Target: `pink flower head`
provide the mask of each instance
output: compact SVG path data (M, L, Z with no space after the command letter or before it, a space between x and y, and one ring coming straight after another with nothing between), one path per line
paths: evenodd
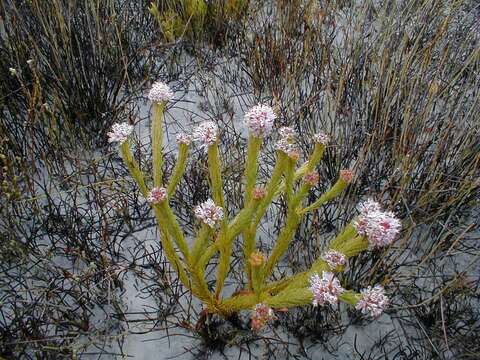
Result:
M295 136L296 135L294 130L290 127L281 127L278 131L281 138L281 139L292 140Z
M260 104L253 107L246 113L244 117L245 123L252 135L259 138L262 138L269 135L273 128L273 124L276 117L275 113L271 107L267 105Z
M379 204L371 200L368 200L359 206L360 214L358 218L354 223L355 228L359 234L367 236L369 241L373 247L384 247L390 245L395 240L401 229L401 222L396 218L394 213L382 211Z
M319 143L324 145L326 146L330 141L330 136L322 132L319 132L313 136L313 139L315 143Z
M113 124L112 129L112 131L107 133L109 143L115 142L119 142L121 144L126 141L128 137L133 131L133 126L125 122L123 123L117 123Z
M353 173L352 171L347 169L342 169L344 170L340 170L340 178L347 183L350 183L353 179L354 174Z
M295 145L289 142L286 138L281 138L275 145L275 149L284 153L291 158L297 161L300 155L300 154L298 150Z
M329 266L332 270L338 267L339 266L344 266L346 263L346 259L345 255L337 251L333 250L328 250L322 257L323 260L326 261Z
M161 202L165 201L167 197L167 192L165 188L163 187L156 187L152 189L151 190L147 197L147 201L151 204L158 204Z
M315 171L313 171L306 174L305 174L303 179L305 183L311 186L315 186L318 184L319 180L319 174Z
M345 291L341 286L339 280L335 277L333 273L329 272L323 271L322 278L317 274L312 275L310 279L310 289L312 292L314 298L312 302L314 306L318 305L323 306L327 303L334 305L338 302L338 296Z
M162 82L155 82L149 92L148 97L150 101L158 103L163 102L167 102L173 98L173 93L170 88L169 86Z
M356 309L361 311L365 314L370 313L372 317L377 318L380 316L389 303L389 298L384 294L384 289L381 285L377 285L373 288L370 286L365 289L361 290L361 298L356 305Z
M193 134L193 140L201 143L200 145L202 149L208 149L208 147L212 145L217 141L218 137L218 128L216 124L212 121L208 121L200 124L195 130Z
M268 322L275 319L275 317L274 313L272 309L266 305L259 303L261 304L257 304L252 312L251 319L251 328L253 331L257 331L263 328L267 322Z
M255 187L253 191L253 195L252 195L254 200L260 200L264 198L266 194L266 192L265 188L261 187Z
M212 228L215 226L215 223L223 219L224 214L223 213L223 208L216 206L212 199L208 199L208 200L201 204L197 205L194 209L194 213L196 217L206 224Z
M176 140L177 144L191 145L190 144L192 140L192 138L190 135L183 133L181 133L176 136Z

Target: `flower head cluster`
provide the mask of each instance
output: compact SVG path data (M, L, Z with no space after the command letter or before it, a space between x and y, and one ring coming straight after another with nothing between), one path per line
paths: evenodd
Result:
M266 305L259 303L261 304L257 304L252 312L251 319L251 328L253 331L257 331L263 328L267 322L275 319L275 317L274 313L272 309Z
M319 132L313 136L313 139L315 143L319 143L324 145L326 146L330 141L330 136L322 132Z
M311 186L315 186L318 184L319 180L319 174L315 171L311 171L313 172L307 172L309 173L305 174L303 179L305 183Z
M278 131L279 134L282 139L291 140L293 140L296 134L295 133L294 129L290 127L281 127Z
M395 240L401 229L401 222L396 218L394 213L390 212L382 211L381 206L377 203L371 200L367 200L367 201L359 205L360 214L358 218L354 223L355 228L359 234L367 236L370 243L375 247L382 247L387 246Z
M292 159L297 160L298 160L300 154L296 146L288 141L287 139L283 138L282 137L275 145L275 149L284 153Z
M353 178L354 175L352 171L347 169L342 169L344 170L340 170L340 178L347 183L347 184L352 182Z
M177 144L181 144L190 145L191 141L192 141L192 137L190 135L183 133L181 133L176 136L176 140Z
M315 306L319 305L322 306L328 303L332 304L336 304L338 301L338 296L345 291L341 286L339 280L335 277L333 273L324 271L321 278L318 274L312 275L310 279L310 289L313 295L313 300L312 304Z
M389 303L389 298L384 294L384 289L381 285L377 285L373 288L370 286L365 289L361 290L361 298L356 305L356 309L361 310L363 314L370 313L372 317L377 318L380 316Z
M260 104L253 107L246 113L244 117L245 123L252 135L259 138L262 138L269 135L273 128L273 124L276 117L275 113L271 107L267 105Z
M113 124L112 129L112 131L107 133L109 143L115 142L119 142L121 144L125 141L126 141L128 137L133 131L133 126L125 122L123 123L117 123Z
M167 196L167 192L165 188L163 187L156 187L152 189L151 190L146 198L149 203L153 204L157 204L166 200Z
M194 215L203 222L212 228L215 226L216 222L222 220L224 215L223 210L221 207L216 206L212 199L208 199L208 200L201 204L197 205L194 209Z
M202 149L208 149L208 147L212 145L217 141L218 137L218 128L216 124L212 121L208 121L200 124L194 131L193 136L193 140L201 143L200 145Z
M253 191L253 192L252 196L254 200L261 200L266 196L266 192L265 188L261 187L255 187Z
M169 86L162 82L155 82L149 92L148 97L150 101L159 103L162 102L167 102L173 98L173 93Z
M337 251L333 250L328 250L322 257L323 260L326 261L330 268L333 269L337 268L339 266L344 266L346 263L346 259L345 255Z

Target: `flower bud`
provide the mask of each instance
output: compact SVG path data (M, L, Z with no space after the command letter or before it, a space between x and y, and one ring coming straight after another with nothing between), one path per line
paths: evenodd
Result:
M266 190L262 187L256 187L253 191L253 195L252 195L254 200L261 200L265 197L266 193Z
M257 250L257 251L252 252L249 259L250 264L255 267L261 266L265 261L265 257L263 253Z
M310 172L304 175L304 182L309 185L311 186L315 186L318 184L319 180L319 176L317 172Z
M353 175L354 175L352 171L347 169L343 169L345 170L340 170L340 178L347 183L351 183L353 179Z

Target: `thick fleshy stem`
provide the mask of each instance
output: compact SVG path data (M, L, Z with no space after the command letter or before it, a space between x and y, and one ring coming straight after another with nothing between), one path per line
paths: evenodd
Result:
M250 258L251 252L256 248L256 230L260 221L275 195L276 190L281 180L286 165L287 157L283 152L277 150L277 159L269 182L265 190L265 195L259 204L254 219L248 227L243 232L244 248L245 269L249 283L250 289L253 289L252 284L252 277L251 266L248 260Z
M287 291L291 289L297 289L308 285L309 278L314 273L320 273L323 271L330 271L328 264L322 259L317 259L308 271L299 273L288 279L286 279L275 284L270 284L267 288L270 292ZM363 236L357 236L347 239L345 236L343 245L338 248L338 250L347 257L352 257L367 249L369 245L368 240ZM350 231L345 231L339 235L343 236L350 233ZM343 272L343 267L338 270Z
M186 262L190 265L192 262L191 255L185 237L181 228L177 221L173 212L167 202L168 201L164 201L155 206L160 210L162 217L162 221L163 225L171 235L174 239L177 245L184 257Z
M260 300L260 295L262 288L262 280L263 266L260 266L256 267L252 267L252 288L258 299L259 302Z
M193 289L195 289L197 293L196 295L203 301L209 304L213 304L213 299L203 275L194 265L193 257L192 259L189 249L183 233L171 209L166 201L154 206L160 210L160 217L156 217L161 227L168 230L167 231L172 235L184 257L188 268L191 275L194 286Z
M299 178L304 176L305 174L314 170L323 157L323 156L325 149L325 145L321 143L315 143L315 146L309 160L300 167L295 173L295 180L299 179Z
M179 151L177 160L167 187L167 193L169 198L174 194L175 190L183 175L186 169L189 145L180 142L179 147Z
M245 166L245 179L246 183L245 186L245 193L244 202L245 206L249 203L252 197L253 190L255 186L257 177L258 167L258 156L262 142L262 138L259 138L251 135L249 136L248 145Z
M287 308L306 305L312 303L313 297L312 291L307 286L302 288L297 288L287 289L283 291L277 295L263 299L262 302L273 308ZM356 305L361 295L352 291L347 290L338 295L338 300L346 303L352 306Z
M251 227L255 229L257 228L269 205L270 205L276 193L276 191L281 181L286 166L287 158L286 154L280 151L277 151L277 156L276 163L272 172L270 180L266 188L266 194L260 203L258 209Z
M153 102L152 132L152 148L153 170L153 175L154 187L159 187L163 185L163 177L162 173L163 159L163 152L162 148L163 144L163 115L165 107L165 102Z
M302 215L306 213L317 209L321 206L329 201L333 200L335 198L348 186L349 182L340 177L334 185L330 189L330 190L325 193L312 204L299 211L299 214Z
M157 221L159 223L162 233L161 238L161 242L168 260L174 267L178 274L181 281L187 288L191 289L192 287L179 258L176 253L169 235L166 224L165 224L163 215L158 207L154 205L154 210ZM120 145L120 150L123 160L132 176L138 185L142 194L146 198L148 195L148 190L146 186L143 174L139 167L138 163L133 158L130 148L130 142L127 140ZM188 258L184 259L188 264Z
M225 209L224 203L223 186L221 174L221 165L219 153L218 142L215 142L214 144L208 147L208 161L209 173L211 185L212 196L215 203L219 206ZM227 222L226 221L227 217L225 215L223 223Z
M277 263L281 256L285 253L293 237L300 222L301 218L295 211L290 211L287 217L285 225L278 236L277 241L264 267L262 274L262 280L264 281L270 276L273 271L274 267Z
M335 250L339 250L344 243L349 240L357 236L358 234L353 224L353 222L347 224L343 231L339 234L337 235L335 239L331 241L329 248Z
M338 247L338 251L342 253L346 256L348 257L352 257L357 255L361 252L368 249L369 245L369 241L368 241L367 237L359 235L355 237L350 239L342 244L342 245Z
M231 255L231 247L227 238L227 232L228 228L227 221L227 216L225 215L220 224L220 230L216 248L219 250L220 254L219 265L218 263L216 282L216 291L215 296L219 299L229 268L229 259ZM224 204L223 185L221 175L221 166L218 146L218 142L216 142L208 148L208 159L212 196L216 204L226 210Z
M288 157L286 161L285 174L284 172L285 180L285 191L287 203L289 208L291 207L292 199L293 201L294 185L294 176L296 160L289 157Z
M313 151L308 161L301 165L295 172L294 177L294 181L298 181L301 178L307 173L313 171L321 160L323 156L325 148L325 145L320 143L316 143ZM282 182L276 191L275 196L279 196L281 193L285 192L285 182Z
M309 270L294 275L290 277L272 283L267 286L265 290L272 293L277 293L283 289L300 288L308 285L309 278L314 272L320 273L323 271L329 271L329 266L321 257L314 262ZM353 239L358 235L352 223L351 223L346 226L344 230L333 239L329 247L331 249L337 250L341 252L345 255L341 250L341 246L345 243L347 243Z
M206 224L202 224L194 243L192 251L192 260L194 267L199 261L201 256L205 250L208 246L208 242L212 235L214 231L211 227Z
M129 140L125 140L120 146L120 151L122 158L128 169L130 173L136 182L139 187L140 191L145 198L148 196L148 190L146 186L143 174L138 164L133 157L130 148L130 144Z
M182 284L188 289L192 289L191 283L183 266L175 250L169 237L168 232L164 231L165 228L161 227L160 230L161 231L160 238L161 243L165 254L169 262L177 273ZM156 207L153 207L156 219L159 224L161 223L162 214L160 212Z

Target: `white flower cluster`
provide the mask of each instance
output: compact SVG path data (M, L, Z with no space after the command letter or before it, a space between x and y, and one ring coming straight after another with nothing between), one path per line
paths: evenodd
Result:
M346 259L345 255L335 250L328 250L322 257L322 258L329 266L332 270L338 267L338 266L342 266L346 264Z
M276 119L276 115L271 107L267 105L260 104L253 107L246 113L244 117L245 123L249 130L252 135L256 137L261 138L268 136L271 132L273 128L274 120Z
M370 286L365 289L361 290L361 298L356 305L356 309L361 311L365 314L370 313L372 317L377 318L380 316L389 303L389 300L387 296L385 296L384 289L381 285L377 285L373 288Z
M193 134L193 140L199 142L202 149L208 149L208 147L214 144L218 139L218 128L216 124L212 121L202 122L194 131Z
M192 136L189 135L185 133L181 133L176 136L176 140L177 144L181 144L190 145L192 141Z
M333 305L338 302L338 296L345 291L341 286L339 280L335 277L333 273L324 271L321 278L318 274L312 275L310 279L310 289L313 295L313 299L312 304L315 306L319 305L322 306L328 303Z
M355 228L359 234L367 236L370 243L375 247L382 247L387 246L395 240L401 229L401 223L392 212L383 211L380 204L370 199L360 204L358 207L360 214L358 218L354 223Z
M224 214L223 209L215 204L212 199L209 199L203 203L196 206L194 210L194 215L200 220L212 228L214 227L217 222L223 219Z
M150 101L158 103L162 102L166 102L170 101L173 97L173 93L169 86L166 84L162 82L155 82L152 86L149 92L148 97Z
M330 136L322 132L319 132L313 136L313 139L315 143L319 143L324 145L326 146L330 141Z
M167 190L163 187L155 187L157 188L152 188L147 197L147 201L151 204L157 204L161 202L166 200L167 196Z
M126 141L128 137L133 131L134 127L128 123L124 122L125 123L117 123L113 124L112 129L112 131L107 133L109 143L115 142L119 142L121 144L125 141Z

